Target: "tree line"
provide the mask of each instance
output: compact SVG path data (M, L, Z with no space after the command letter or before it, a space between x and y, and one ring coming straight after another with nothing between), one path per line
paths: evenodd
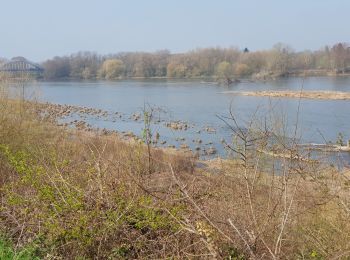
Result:
M157 77L180 78L202 78L211 77L227 79L247 77L262 78L285 76L303 71L314 71L314 73L345 73L350 71L350 45L346 43L337 43L332 46L328 46L316 51L305 51L299 52L295 51L288 45L280 43L267 50L251 51L247 48L240 50L236 48L201 48L184 53L172 54L167 49L155 52L126 52L108 55L102 55L92 52L79 52L69 56L55 57L42 63L44 70L44 79L62 79L66 78L83 79L106 79L111 80L121 78L146 78Z

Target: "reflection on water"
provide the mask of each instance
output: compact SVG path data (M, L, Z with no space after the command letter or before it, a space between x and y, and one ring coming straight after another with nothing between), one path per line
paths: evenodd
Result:
M193 149L200 145L192 140L202 139L201 148L214 146L222 156L225 152L221 143L222 139L230 140L232 132L216 115L228 116L230 107L241 123L249 120L254 116L259 119L266 118L283 121L284 131L289 135L293 135L296 124L298 129L297 136L304 142L324 143L328 141L335 141L339 132L343 133L345 141L350 139L350 102L341 100L310 100L304 99L300 101L296 99L272 99L265 97L254 97L234 96L220 93L229 90L243 91L260 90L316 90L350 91L350 77L320 77L318 78L297 78L285 79L269 82L245 82L228 87L208 82L164 80L131 80L112 82L99 81L93 82L38 82L26 87L28 95L34 91L39 94L39 100L62 104L66 104L98 108L109 111L111 113L119 112L125 116L116 122L99 119L91 119L90 123L96 126L123 131L131 131L138 135L141 134L143 124L139 121L134 121L128 117L134 113L141 112L145 104L161 108L168 112L163 116L168 121L182 120L194 125L185 131L174 130L166 127L161 123L154 125L154 130L160 133L161 139L177 146L184 142ZM216 132L207 132L205 128L214 128ZM183 138L186 141L175 141Z

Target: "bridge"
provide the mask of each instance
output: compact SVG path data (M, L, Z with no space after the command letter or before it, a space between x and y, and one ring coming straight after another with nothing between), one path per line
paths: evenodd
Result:
M34 63L29 61L23 57L14 57L16 58L12 58L10 61L3 63L5 64L0 65L0 72L15 73L25 73L36 74L40 74L45 70L38 65Z

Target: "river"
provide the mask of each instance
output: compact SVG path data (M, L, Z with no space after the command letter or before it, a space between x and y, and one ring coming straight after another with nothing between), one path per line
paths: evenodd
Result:
M186 144L193 149L207 149L211 147L215 148L222 157L226 154L222 144L222 139L229 143L233 132L217 116L229 116L230 106L233 113L242 127L253 117L263 121L266 119L269 124L283 121L283 128L287 136L294 137L294 130L297 123L297 137L304 143L312 142L316 143L335 142L339 133L343 135L345 141L350 139L350 102L345 100L319 100L237 96L222 93L228 91L285 90L324 90L350 92L350 77L311 77L306 79L298 78L281 79L269 82L244 82L227 87L210 82L205 82L190 80L125 80L109 82L105 81L53 82L35 82L26 87L26 97L34 96L42 102L47 102L91 107L106 110L113 114L118 111L123 116L118 120L109 120L94 118L86 119L94 126L102 128L112 129L122 132L131 131L137 135L141 135L143 124L142 120L134 121L130 116L134 114L142 114L143 107L161 108L163 112L158 116L166 121L152 125L153 132L160 133L160 140L178 147L182 144ZM178 120L185 122L190 126L187 130L175 130L164 126L166 122ZM203 140L200 144L192 140ZM349 159L349 155L345 154L345 158ZM205 131L209 129L214 131Z

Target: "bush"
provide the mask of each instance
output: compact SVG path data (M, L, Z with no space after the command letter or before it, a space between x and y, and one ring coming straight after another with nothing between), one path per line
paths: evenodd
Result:
M0 232L7 235L18 245L29 245L16 249L6 240L0 239L0 252L3 259L20 256L28 259L38 257L69 259L109 259L120 258L141 259L190 258L249 259L253 258L298 259L346 258L350 249L347 236L350 232L349 213L349 172L342 172L316 161L305 160L295 147L275 144L271 147L265 138L271 131L260 130L256 121L250 128L237 130L234 143L227 145L239 155L231 160L208 161L206 169L193 168L193 159L179 154L172 155L152 147L152 168L148 164L149 155L146 146L139 143L127 143L112 135L101 136L81 131L63 129L38 115L38 104L27 102L0 99ZM282 156L282 171L275 172L276 154Z

